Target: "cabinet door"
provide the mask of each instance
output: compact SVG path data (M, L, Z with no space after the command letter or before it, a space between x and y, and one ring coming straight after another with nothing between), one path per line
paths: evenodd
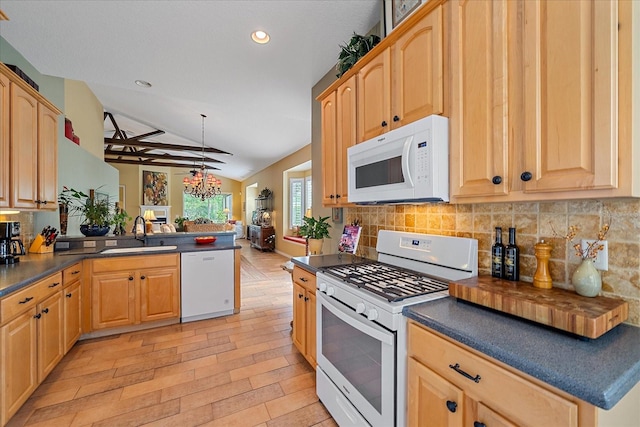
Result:
M306 322L307 316L306 312L305 295L306 292L304 288L296 283L293 283L293 328L292 339L294 344L303 355L306 353L305 337L306 331Z
M65 354L70 350L80 337L81 333L81 285L80 281L77 281L65 288L63 292L64 318L64 350Z
M11 90L11 155L12 208L37 208L37 169L38 159L37 154L38 150L37 137L37 100L13 82L10 86Z
M122 326L132 325L136 323L135 310L135 291L134 274L129 272L116 272L96 275L92 278L91 289L91 304L92 330L96 330Z
M337 97L336 102L336 116L337 142L334 151L336 157L335 166L335 184L336 204L343 205L348 202L348 160L347 149L357 143L357 136L356 131L357 125L356 106L357 102L356 93L356 76L353 75L337 89L336 93Z
M516 427L517 425L508 420L501 415L481 403L477 403L477 412L473 420L474 426L476 422L486 426L497 427ZM534 423L535 423L535 420L530 420Z
M141 322L144 322L172 318L180 317L179 296L180 290L178 278L178 273L176 269L150 269L139 271L140 278L141 298L140 318Z
M40 202L38 206L40 209L57 210L58 206L57 201L57 166L58 162L57 157L57 134L58 130L57 115L41 103L38 106L38 199Z
M0 207L8 207L10 202L10 150L9 146L10 140L10 94L9 79L0 73Z
M36 308L34 307L16 318L1 328L0 343L0 385L2 389L0 396L1 403L0 418L0 425L5 425L9 418L14 415L35 389L38 383L37 372L37 341Z
M322 160L322 205L335 205L337 159L336 155L337 139L336 104L337 96L335 90L321 102Z
M390 111L391 105L390 48L387 48L368 63L357 73L357 83L358 91L357 95L358 101L357 107L358 111L358 137L360 142L367 140L386 132L390 130Z
M464 395L462 391L414 359L409 357L408 362L408 427L427 427L431 426L438 427L444 426L453 427L463 425L463 412Z
M317 364L316 359L316 297L314 293L307 291L306 298L306 337L306 354L307 358L313 367L315 368Z
M618 65L617 61L618 1L556 1L524 1L524 36L526 171L531 174L531 179L525 182L525 191L532 192L567 190L584 190L596 188L614 188L618 186L617 119L617 87Z
M481 0L475 1L457 0L451 3L451 72L452 78L451 89L450 146L451 150L450 171L452 196L505 195L509 192L508 168L509 116L509 105L508 74L511 53L508 44L510 11L515 10L516 4L505 0Z
M59 291L54 294L42 302L38 304L38 344L38 379L41 383L62 358L64 353L63 342L63 306L62 295Z
M409 31L400 37L392 46L393 104L391 112L391 128L397 128L432 114L443 114L443 94L444 90L442 6L438 6L420 21Z

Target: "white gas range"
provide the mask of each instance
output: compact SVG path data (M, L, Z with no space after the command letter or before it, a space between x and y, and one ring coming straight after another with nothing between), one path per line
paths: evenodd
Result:
M379 231L377 247L378 261L322 268L317 275L317 395L340 426L404 426L406 413L406 319L402 314L403 307L448 296L448 281L477 276L477 240L473 239L389 231Z

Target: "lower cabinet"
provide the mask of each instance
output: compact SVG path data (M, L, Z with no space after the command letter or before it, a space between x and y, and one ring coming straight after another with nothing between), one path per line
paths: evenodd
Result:
M179 254L167 254L151 256L138 256L95 259L91 261L91 279L90 330L94 331L134 325L147 322L170 319L180 319L180 307Z
M63 289L64 333L64 353L66 354L78 340L81 334L81 285L80 281L77 281Z
M5 425L62 358L64 350L63 345L63 330L62 273L56 273L26 288L0 300L0 391L0 425Z
M538 382L513 369L507 369L492 359L463 347L457 343L411 321L408 327L408 410L407 418L409 426L536 426L561 426L565 427L595 425L594 408L589 404Z
M316 365L316 279L314 274L296 265L292 273L293 285L293 328L292 337L294 345L315 369Z

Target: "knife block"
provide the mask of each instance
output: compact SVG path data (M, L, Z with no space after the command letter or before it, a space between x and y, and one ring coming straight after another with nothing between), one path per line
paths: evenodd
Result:
M53 253L54 244L47 246L45 244L45 240L42 235L38 234L31 245L29 249L29 253Z

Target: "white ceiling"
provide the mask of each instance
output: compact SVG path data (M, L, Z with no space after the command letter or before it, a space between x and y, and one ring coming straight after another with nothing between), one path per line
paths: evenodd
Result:
M108 111L115 115L119 126L132 137L156 128L167 132L148 141L201 145L201 114L207 114L205 144L234 154L230 156L209 155L227 163L219 165L220 175L241 181L311 142L311 89L336 63L340 44L347 43L353 32L364 34L380 20L382 0L276 0L140 1L0 0L0 7L9 17L10 21L0 21L0 34L43 74L85 81ZM270 43L260 46L251 40L250 33L260 28L271 35ZM135 85L135 79L150 81L154 87L145 90Z

